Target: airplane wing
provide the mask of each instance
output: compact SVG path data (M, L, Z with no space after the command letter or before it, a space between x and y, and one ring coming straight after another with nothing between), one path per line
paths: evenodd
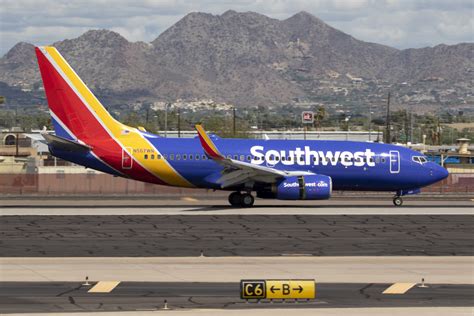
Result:
M291 171L279 170L274 168L258 165L243 161L227 158L223 155L222 155L201 125L195 125L201 144L206 155L218 163L225 167L220 178L216 181L224 188L248 182L256 182L273 183L282 178L291 176L314 175L314 173L302 171Z

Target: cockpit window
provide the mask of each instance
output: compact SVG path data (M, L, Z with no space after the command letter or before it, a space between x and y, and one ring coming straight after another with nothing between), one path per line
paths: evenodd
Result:
M422 156L412 156L412 159L414 162L422 164L427 162L428 160L427 161L426 157Z

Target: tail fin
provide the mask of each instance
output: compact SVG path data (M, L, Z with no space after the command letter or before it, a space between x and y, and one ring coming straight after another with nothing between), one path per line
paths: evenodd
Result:
M115 120L106 110L57 50L55 47L45 46L47 47L36 47L35 49L40 70L56 134L61 137L73 140L79 139L87 143L88 139L118 135L123 125Z
M88 163L78 162L83 165L92 165L90 159L94 163L93 168L114 174L119 174L143 181L153 183L192 187L191 183L183 177L164 159L151 160L145 155L135 154L134 148L162 156L156 147L145 137L144 132L127 126L115 120L107 111L65 60L54 47L36 47L36 54L48 102L58 138L50 138L51 142L55 142L55 146L70 152L88 152ZM75 155L82 159L84 155ZM112 170L107 171L105 165Z

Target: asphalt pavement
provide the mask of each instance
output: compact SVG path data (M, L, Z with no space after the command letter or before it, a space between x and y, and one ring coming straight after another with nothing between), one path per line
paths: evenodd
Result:
M108 215L104 216L0 216L0 256L5 257L155 257L198 256L202 250L206 256L276 256L296 254L319 256L472 256L474 252L474 217L470 215L337 215L330 216L310 215L219 215L175 216L131 215L121 216Z
M474 285L459 285L431 284L425 288L415 286L403 294L382 294L391 284L359 283L321 283L316 285L317 296L315 300L296 302L292 300L283 301L255 300L247 301L240 299L239 283L165 283L143 282L122 282L109 293L92 293L88 292L93 285L87 286L77 282L62 283L56 282L2 282L0 286L0 313L52 312L95 311L126 311L135 310L142 311L159 310L164 308L166 299L168 308L173 310L192 309L244 309L287 308L291 309L303 308L372 307L446 307L472 306L472 301L474 297Z

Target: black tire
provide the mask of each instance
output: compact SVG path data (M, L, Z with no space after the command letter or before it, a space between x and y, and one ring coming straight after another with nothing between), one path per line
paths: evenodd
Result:
M241 196L242 196L240 192L234 192L230 194L228 198L229 203L233 206L240 206L241 204Z
M247 193L241 195L240 203L241 207L252 207L254 203L254 198L251 194Z
M393 200L393 204L398 207L402 205L403 203L403 199L400 197L394 197Z

